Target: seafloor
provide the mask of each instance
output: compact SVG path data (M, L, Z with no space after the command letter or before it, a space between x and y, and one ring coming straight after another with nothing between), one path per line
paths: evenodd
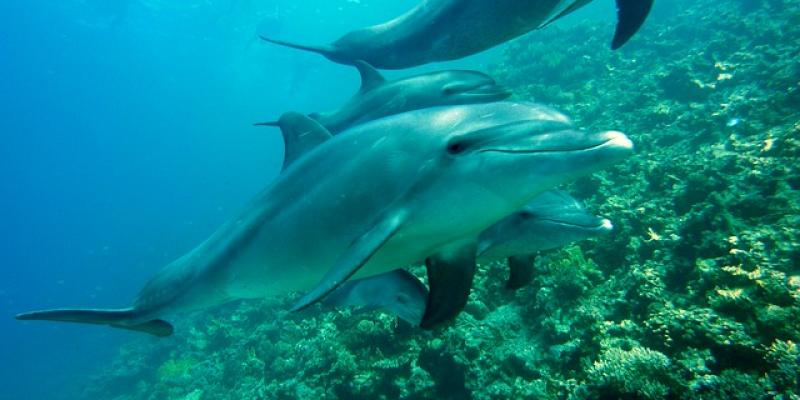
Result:
M638 148L635 156L617 166L566 188L616 225L611 237L580 243L538 258L535 284L513 293L503 289L506 270L502 265L482 265L467 309L450 328L429 332L413 328L384 313L286 313L290 300L238 303L179 321L176 336L167 340L138 339L122 349L117 360L85 386L86 399L282 399L305 398L379 399L410 398L495 399L605 398L800 399L800 191L800 1L726 1L700 0L650 20L644 30L619 52L606 51L609 26L549 27L512 43L491 73L516 91L516 97L555 105L588 129L620 129L632 136Z

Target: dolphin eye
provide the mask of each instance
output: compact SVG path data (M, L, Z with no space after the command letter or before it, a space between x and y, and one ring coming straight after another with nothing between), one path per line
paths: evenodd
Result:
M463 142L459 141L453 141L447 145L447 152L452 155L456 155L461 153L466 149L466 145Z
M401 304L405 304L408 303L408 297L402 294L398 294L396 297L396 301Z
M470 90L471 87L469 85L462 83L450 83L443 87L442 92L446 95L451 95L456 94Z
M531 212L524 210L520 210L522 211L518 211L517 214L521 219L526 220L534 218L533 212L532 214Z

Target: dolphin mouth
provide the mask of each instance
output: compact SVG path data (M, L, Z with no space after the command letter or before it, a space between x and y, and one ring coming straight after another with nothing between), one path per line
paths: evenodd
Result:
M614 131L605 132L605 140L599 143L585 146L569 148L544 148L530 149L508 148L487 148L479 150L480 153L492 153L515 154L525 155L536 154L559 153L575 153L590 152L608 148L613 149L617 149L629 151L633 149L633 143L627 136L620 132Z
M549 222L558 225L585 230L597 231L603 233L611 232L613 228L613 225L610 220L603 218L598 223L592 224L584 224L576 222L565 221L565 220L550 219L544 218L543 221Z
M485 83L465 91L461 93L462 96L475 97L491 97L499 99L504 99L511 96L512 92L504 86L493 83Z

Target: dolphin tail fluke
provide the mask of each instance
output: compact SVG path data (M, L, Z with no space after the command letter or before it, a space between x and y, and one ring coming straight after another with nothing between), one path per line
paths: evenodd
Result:
M327 57L331 56L334 52L334 48L328 45L306 45L280 40L271 38L263 36L258 36L263 40L275 44L296 49L317 53Z
M654 0L616 0L618 19L616 30L612 42L611 48L615 50L619 48L627 42L640 28L646 19L653 5Z
M105 325L117 328L147 333L159 337L169 336L173 333L173 329L172 325L165 321L157 319L141 322L131 322L136 314L134 310L130 308L124 309L58 309L37 311L15 315L17 320L40 320L81 323L88 324Z

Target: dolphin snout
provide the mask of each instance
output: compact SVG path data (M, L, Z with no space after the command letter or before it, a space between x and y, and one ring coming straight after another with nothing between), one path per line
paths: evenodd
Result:
M626 150L633 151L633 143L624 133L617 131L605 131L600 134L606 139L605 145L610 146L621 149Z
M603 218L599 227L599 232L605 234L610 233L613 229L613 225L611 221L609 219Z

